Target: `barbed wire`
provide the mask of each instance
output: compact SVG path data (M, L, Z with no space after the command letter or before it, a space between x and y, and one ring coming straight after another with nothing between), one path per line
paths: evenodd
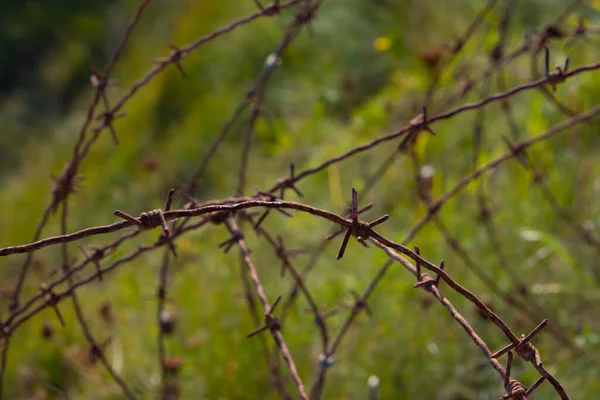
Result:
M489 289L526 312L532 319L547 312L526 297L514 304L515 297L499 290L495 283L482 275L477 263L443 223L439 215L444 206L470 184L498 168L509 160L516 160L531 173L537 186L555 213L591 248L600 249L599 241L562 208L527 154L528 149L582 123L592 123L600 110L598 105L580 113L563 105L550 90L576 76L600 70L600 63L592 63L569 69L568 62L554 71L549 70L548 40L572 40L600 31L598 27L585 27L582 18L576 28L560 27L581 3L574 0L555 21L527 39L510 54L505 55L505 38L511 16L510 5L506 4L498 28L500 36L480 81L488 82L481 93L489 92L489 80L497 73L500 91L468 103L449 108L475 87L472 83L450 96L436 114L428 116L442 74L481 26L486 14L494 10L499 2L488 1L436 68L420 113L404 126L299 172L291 164L289 176L280 179L267 191L258 190L254 196L245 196L254 125L261 114L269 78L296 37L317 15L324 1L314 0L273 1L267 5L255 0L259 11L231 23L182 47L172 45L169 57L163 57L112 106L106 92L113 84L111 76L134 30L151 1L141 2L109 62L101 72L93 69L91 78L94 94L73 149L72 158L52 185L51 199L44 211L30 243L0 248L0 257L27 253L12 294L9 312L0 323L0 336L2 347L0 373L0 396L4 394L4 379L10 342L19 327L44 310L53 308L60 322L65 323L57 305L70 298L78 324L88 343L90 360L99 361L127 398L137 398L137 394L111 366L103 351L111 339L100 342L90 328L78 299L77 290L98 280L110 279L110 272L151 251L164 250L157 287L158 362L160 369L161 399L177 398L177 384L169 372L177 368L179 362L167 356L164 341L173 328L166 307L170 264L177 261L177 240L188 233L212 225L225 227L231 237L218 246L227 253L234 245L240 249L245 297L256 324L260 321L260 313L254 303L256 295L263 309L264 324L247 336L269 330L279 352L271 351L261 334L261 347L273 385L284 399L294 398L287 391L286 377L280 372L278 357L283 358L300 399L321 399L328 369L333 365L337 350L361 312L371 313L368 300L393 263L397 262L417 278L415 287L422 289L443 305L500 376L505 392L502 398L526 398L546 379L561 399L569 398L558 379L543 365L539 352L530 342L546 325L559 340L578 350L564 331L554 322L544 318L530 334L518 337L503 319L478 297L451 277L452 266L434 263L407 247L423 227L433 221L449 245L470 269L484 281ZM70 195L78 189L80 167L102 132L108 130L117 144L119 138L111 122L121 117L126 103L156 76L172 64L186 77L182 61L199 47L259 18L277 16L283 9L293 9L294 15L261 73L248 90L209 148L186 186L179 193L187 202L181 209L171 209L175 190L169 192L164 209L149 210L136 217L119 210L114 211L121 221L68 233L67 224ZM403 152L414 156L415 187L419 187L421 165L410 146L423 131L439 135L432 125L470 111L477 111L474 131L481 133L484 108L493 103L501 104L513 138L518 137L508 101L522 93L540 89L566 118L542 133L519 141L506 141L508 150L480 166L475 155L474 169L436 199L419 189L419 197L428 211L408 232L400 244L373 229L390 217L385 215L367 223L358 217L373 204L359 208L358 193L353 188L348 214L340 214L303 203L283 199L286 189L302 196L298 183L334 165L392 141L401 142L368 180L360 196L365 196L382 178L386 171ZM306 279L327 245L343 232L343 237L337 258L342 260L351 236L366 248L370 242L389 257L361 294L353 292L354 302L338 333L333 335L327 321L332 312L321 308L312 294ZM210 162L234 124L249 105L252 112L243 139L237 190L234 197L201 202L193 196ZM308 391L284 337L286 313L297 297L298 292L306 299L321 340L321 353L315 382ZM300 251L284 247L284 237L273 233L263 224L272 209L291 217L290 211L309 214L333 223L335 227L321 242L302 271L297 268L292 259ZM282 272L291 275L292 287L276 317L274 312L283 295L270 302L246 241L243 223L248 223L259 239L264 239L282 264ZM62 253L59 277L40 286L40 292L21 303L22 291L35 251L58 244ZM510 344L494 353L468 321L440 290L443 284L470 302L505 335ZM532 80L507 89L502 78L504 67L528 51L532 54ZM124 231L133 228L102 247L80 247L85 259L73 265L69 255L69 244L91 237ZM529 388L511 376L513 351L536 369L540 376ZM139 246L133 251L109 262L105 259L136 236L159 227L162 232L156 242ZM55 212L60 212L60 235L41 239L44 229ZM545 48L545 73L537 78L537 55ZM484 220L490 242L497 243L494 227L489 215ZM483 194L479 193L480 213L485 214L487 207ZM506 259L500 246L492 245L500 261ZM507 354L506 367L497 360ZM526 283L514 281L528 290ZM102 104L105 111L97 113Z

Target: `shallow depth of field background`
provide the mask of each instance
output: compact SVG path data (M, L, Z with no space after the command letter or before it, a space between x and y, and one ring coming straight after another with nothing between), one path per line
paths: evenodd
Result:
M266 88L263 117L258 120L250 160L248 193L271 187L293 162L300 171L406 124L418 113L433 74L425 59L462 34L485 2L477 1L327 0L315 20L290 47ZM592 399L600 392L600 305L600 254L564 224L540 194L528 173L513 159L469 187L444 207L439 216L481 269L503 289L519 295L508 268L529 285L530 295L549 312L534 322L490 292L461 262L432 223L411 241L429 261L445 260L449 275L490 304L517 334L526 333L545 317L553 319L586 354L576 354L545 331L534 340L546 364L574 399ZM106 64L139 2L54 0L0 3L0 247L29 242L50 196L51 180L68 160L91 96L89 67ZM172 65L125 105L127 116L114 123L121 143L117 148L106 131L83 162L84 187L71 198L70 231L117 221L112 212L118 208L133 215L162 206L169 188L183 187L280 40L293 13L261 19L201 47L182 62L189 76L185 80ZM373 316L362 314L342 344L328 377L323 399L366 399L368 376L377 375L381 381L380 396L386 399L496 399L503 393L501 381L474 344L438 303L429 305L420 290L413 289L414 278L394 264L369 301ZM176 331L166 340L168 355L184 356L180 374L182 399L276 399L277 391L270 387L258 340L244 337L255 328L244 300L237 249L225 255L215 246L228 237L223 226L208 226L177 241L180 256L173 264L168 289L168 309L177 315ZM162 250L124 266L78 293L88 320L98 339L113 337L106 354L114 367L143 398L153 399L159 388L155 295ZM122 394L100 366L85 362L86 345L68 301L59 306L68 323L62 329L51 308L19 328L13 337L8 361L6 399L49 398L118 399ZM302 200L290 191L288 198L340 213L350 197L352 186L359 190L359 203L375 202L367 221L387 212L392 218L377 230L398 243L427 211L417 198L411 159L401 154L366 198L360 195L364 182L394 150L394 141L300 182ZM150 5L116 69L109 99L116 101L173 43L181 46L256 9L252 0L194 1L155 1ZM600 220L600 145L598 124L581 124L528 151L559 202L582 225L597 233ZM345 258L335 262L340 237L328 249L306 281L318 303L340 311L328 321L334 335L349 311L340 305L352 299L351 290L362 292L386 259L383 252L350 241ZM433 196L438 197L473 169L473 112L435 124L436 138L423 135L416 145L423 162L435 168ZM536 89L510 99L519 135L513 138L498 102L486 108L480 165L505 151L502 134L519 141L544 131L565 117ZM456 90L464 77L477 77L488 65L503 7L500 1L459 56L445 71L431 113ZM237 185L242 136L250 115L245 113L211 163L197 196L201 201L231 196ZM303 298L299 298L283 330L304 382L310 388L316 375L320 348L319 337ZM527 32L537 32L563 12L565 1L516 1L508 36L507 52L521 44ZM314 249L331 225L308 214L289 219L272 212L265 226L285 237L288 247ZM269 298L289 292L291 276L280 277L279 264L268 246L248 230L248 242ZM598 104L600 97L598 72L580 75L557 88L556 97L579 112ZM588 40L550 41L552 67L569 56L571 67L599 61L599 38L591 34ZM60 261L58 247L38 251L23 297L36 293L40 282L50 280ZM506 339L460 297L442 289L494 350L506 345ZM477 198L480 182L491 207L499 245L508 262L501 264L481 221ZM531 57L528 53L506 67L504 75L508 87L532 80ZM23 257L0 258L1 289L9 293ZM579 14L592 26L600 23L599 2L587 1L562 26L575 28ZM514 376L529 385L538 377L533 367L517 361ZM110 258L115 259L138 245L156 240L158 230L142 234ZM487 94L478 87L454 106L478 99ZM55 216L42 237L59 234L59 220ZM546 382L534 398L557 398ZM102 318L100 309L110 303L113 324ZM88 245L108 243L107 236L84 241ZM294 265L303 268L309 256L298 256ZM5 316L9 297L2 297L0 315ZM495 77L489 86L489 94L500 90ZM71 256L77 260L82 254L72 245ZM54 332L49 339L42 335L43 327ZM543 54L535 61L542 71Z

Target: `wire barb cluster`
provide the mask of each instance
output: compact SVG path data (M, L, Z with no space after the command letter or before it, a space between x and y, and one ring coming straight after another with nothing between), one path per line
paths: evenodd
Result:
M360 244L364 244L367 239L371 236L372 228L384 222L389 219L389 215L384 215L369 223L359 220L358 217L359 212L358 207L357 191L352 187L352 199L350 213L350 217L352 221L351 225L347 229L337 256L337 260L340 260L343 256L351 235L357 238Z

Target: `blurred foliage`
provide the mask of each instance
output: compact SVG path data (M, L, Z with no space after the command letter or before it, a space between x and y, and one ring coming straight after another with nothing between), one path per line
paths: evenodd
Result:
M250 157L248 192L270 187L292 162L301 171L407 123L418 113L433 75L431 55L445 51L465 30L483 4L478 1L327 0L317 17L284 54L282 65L269 82ZM139 2L49 0L0 3L0 210L0 247L29 242L50 195L50 174L58 175L71 153L92 94L89 82L89 68L107 63ZM134 214L161 206L169 187L183 187L280 40L294 11L286 11L280 17L260 19L201 47L184 60L186 79L171 65L125 105L126 117L114 123L121 143L117 148L105 132L82 164L85 187L71 198L69 231L115 221L115 208ZM366 398L368 376L381 377L381 398L492 399L502 395L501 381L476 347L438 304L429 305L406 272L394 265L369 301L374 317L362 315L342 345L329 374L323 399ZM571 338L586 347L587 355L576 354L546 333L535 339L545 361L573 398L593 398L600 388L600 365L591 355L599 352L599 255L563 224L518 164L512 160L481 180L486 198L492 203L499 242L512 268L530 287L531 294L549 313ZM234 250L224 257L215 247L228 236L222 227L206 227L179 240L180 258L173 262L168 289L168 309L177 315L177 329L167 340L167 354L184 356L179 376L183 399L278 398L270 384L258 340L244 338L255 327L242 295L239 258ZM104 281L79 290L85 314L99 341L112 338L106 354L114 368L144 398L154 398L159 388L155 294L162 254L154 252L116 270ZM63 329L49 309L19 328L12 339L5 376L7 399L62 398L117 399L122 395L101 366L86 360L87 344L74 318L71 302L65 300L59 306L67 323ZM400 155L369 195L360 198L361 188L397 144L391 143L327 169L300 183L305 203L341 212L353 186L359 189L360 203L376 202L370 215L391 214L380 232L399 242L428 210L417 200L411 158ZM256 10L253 0L154 1L144 15L114 73L119 86L110 89L110 101L117 101L174 42L178 47ZM600 211L597 125L583 124L530 150L531 159L545 172L552 192L575 218L596 232ZM361 293L386 259L383 253L350 243L343 261L335 262L336 244L332 244L306 282L319 304L337 308L353 289ZM423 137L415 145L424 162L436 168L432 195L439 196L473 169L473 112L435 124L438 137ZM441 218L486 274L507 292L517 289L478 218L477 194L480 184L476 182L442 209ZM473 292L482 295L518 334L530 331L537 323L492 295L453 252L434 225L429 225L413 241L428 260L445 259L450 275ZM474 78L487 67L502 13L501 4L491 11L459 57L445 69L430 111L434 113L466 77ZM242 136L250 116L244 113L211 163L197 196L203 200L231 196L237 185ZM314 381L321 344L304 300L300 298L283 330L307 387ZM565 118L537 91L528 91L510 100L521 140L537 134ZM518 47L526 33L540 29L564 11L565 1L517 1L507 39L508 50ZM331 225L306 214L287 219L275 214L266 221L267 228L284 236L288 247L314 249ZM248 241L270 299L289 290L292 279L279 277L279 264L264 241L248 233ZM600 103L597 72L580 75L557 88L557 98L580 111ZM506 151L501 137L510 133L499 104L487 107L480 164ZM572 67L599 60L598 39L591 34L588 40L550 42L553 65L569 55ZM61 261L57 248L38 251L24 297L36 294L40 282L49 280ZM446 293L494 350L505 345L505 339L462 299ZM503 75L509 87L532 79L529 54L507 67ZM24 259L18 256L0 259L3 288L8 291ZM111 261L156 238L158 233L150 231L109 257ZM597 2L588 2L577 9L590 25L598 24ZM518 364L514 375L528 385L538 378L529 365ZM328 321L334 335L346 316L343 309ZM59 219L54 215L43 237L59 233ZM555 396L546 382L535 395L542 399ZM482 90L474 90L457 105L480 98ZM107 236L83 241L87 245L107 243ZM115 321L101 317L108 303ZM564 25L575 27L578 19L573 16ZM493 79L489 93L501 89ZM72 258L81 256L71 245ZM309 259L298 258L298 268Z

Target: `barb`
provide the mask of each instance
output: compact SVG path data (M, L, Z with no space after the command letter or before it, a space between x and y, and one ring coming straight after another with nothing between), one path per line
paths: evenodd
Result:
M360 243L363 243L371 235L372 228L384 222L389 219L389 215L384 215L369 223L358 220L358 211L357 198L358 194L354 188L352 188L352 203L350 212L352 221L352 225L348 227L340 248L337 258L338 261L343 257L348 241L351 235L355 236Z
M259 335L258 338L260 342L262 352L270 374L271 381L280 394L283 399L291 400L292 396L288 392L282 378L279 366L279 358L277 358L275 352L271 352L267 344L267 341L263 335ZM242 262L240 262L240 268L241 278L244 288L244 297L252 316L255 325L260 325L260 320L259 311L255 303L255 296L252 290L251 284L249 280L249 272L247 266ZM245 216L251 221L251 217L246 214L242 213L239 217Z
M290 255L298 254L298 250L286 250L283 244L283 239L279 235L276 240L268 231L261 227L255 228L257 235L265 238L269 243L277 257L281 259L282 263L282 277L283 275L283 271L289 270L294 280L295 284L303 294L309 305L310 311L314 316L314 320L320 331L323 348L323 352L327 348L329 341L329 336L328 329L323 312L319 308L316 302L307 287L302 276L297 270L290 259ZM248 219L252 222L250 218Z
M288 366L301 398L305 400L308 400L303 383L298 373L296 366L281 332L281 326L279 320L272 313L282 297L280 295L271 306L270 305L259 277L256 269L250 257L249 251L241 233L240 229L234 219L229 218L226 222L228 228L232 235L238 238L236 241L245 264L248 268L251 279L255 287L256 291L265 311L265 325L247 336L251 336L264 330L268 329L280 350L284 359Z

